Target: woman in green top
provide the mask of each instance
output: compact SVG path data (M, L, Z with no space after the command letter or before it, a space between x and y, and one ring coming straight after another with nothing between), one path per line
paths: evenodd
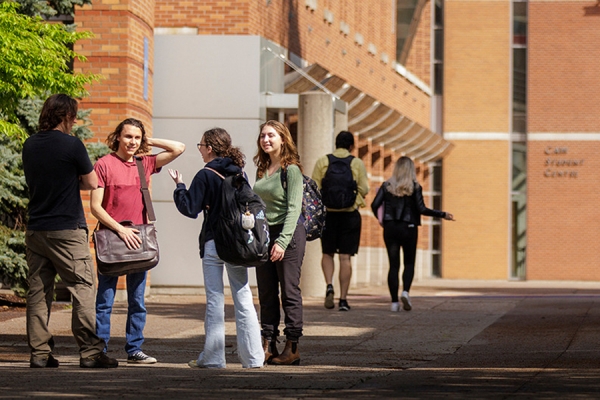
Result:
M306 241L306 231L300 219L303 193L303 183L302 168L297 150L290 133L286 126L277 121L271 120L261 126L260 134L257 141L258 151L254 159L257 169L257 180L253 189L265 201L270 235L270 257L266 264L256 269L259 296L263 345L265 352L265 361L270 364L281 365L300 365L300 357L297 343L302 334L302 298L300 288L300 276ZM283 331L286 337L285 349L280 355L276 345L279 334L280 312L279 291L281 286L281 303L285 316L285 327ZM281 173L284 169L287 189L284 189Z

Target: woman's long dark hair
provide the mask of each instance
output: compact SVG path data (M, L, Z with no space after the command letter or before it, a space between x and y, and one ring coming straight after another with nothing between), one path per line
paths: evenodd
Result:
M206 145L211 147L214 154L218 157L227 157L231 159L233 163L241 168L245 167L245 156L238 147L233 147L231 138L227 131L221 128L216 127L206 131L203 135L203 138Z

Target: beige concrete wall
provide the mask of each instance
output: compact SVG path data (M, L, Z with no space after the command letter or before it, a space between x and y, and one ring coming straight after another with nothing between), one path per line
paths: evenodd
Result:
M443 221L443 261L442 274L443 278L464 279L508 279L509 231L509 202L508 179L509 175L508 142L502 141L457 141L455 149L444 162L444 210L454 214L456 222Z
M509 1L463 1L445 0L444 49L444 132L508 132L509 126L510 86L510 36Z
M447 278L486 279L507 279L509 269L509 240L510 150L508 133L510 126L510 1L464 1L446 0L445 5L444 94L443 133L456 145L451 154L443 161L443 209L455 215L456 222L443 222L442 277Z

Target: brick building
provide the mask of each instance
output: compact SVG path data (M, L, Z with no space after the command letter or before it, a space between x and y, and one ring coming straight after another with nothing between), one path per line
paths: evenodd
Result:
M599 141L600 115L592 109L600 96L600 80L594 72L600 52L597 43L600 36L600 9L595 2L575 1L460 1L446 0L444 4L444 51L443 136L455 145L451 154L444 159L444 206L459 214L461 224L447 224L443 233L444 253L443 276L450 278L558 280L597 280L600 276L596 267L600 261L595 242L600 232L595 201L599 171L595 157Z
M267 119L283 120L295 135L307 174L311 174L315 159L333 149L333 139L340 127L354 131L358 145L355 152L366 164L371 184L369 204L382 181L389 178L394 161L403 153L415 159L428 206L453 212L458 222L445 224L425 217L420 232L416 279L433 276L470 279L598 279L594 241L599 230L593 204L597 170L593 156L597 141L600 115L593 109L600 84L593 67L598 55L600 13L596 3L576 1L404 0L375 1L297 0L283 2L274 0L200 1L178 0L99 0L76 11L78 28L93 31L95 38L78 43L76 50L89 59L75 66L106 77L92 88L82 107L91 108L96 137L104 139L123 118L133 116L144 121L152 135L185 141L188 150L174 164L188 182L203 164L195 148L203 131L217 125L226 128L247 156L249 177L254 175L253 162L259 125ZM153 272L152 281L155 286L201 286L197 240L200 223L180 216L172 205L173 181L164 173L153 177L153 193L161 238L162 264ZM363 209L362 244L355 262L354 284L386 282L387 264L381 230L369 209ZM317 132L309 125L304 104L316 101L309 94L326 94L331 101L330 119ZM310 244L303 273L303 289L307 294L320 271L318 245ZM571 211L577 201L578 214Z

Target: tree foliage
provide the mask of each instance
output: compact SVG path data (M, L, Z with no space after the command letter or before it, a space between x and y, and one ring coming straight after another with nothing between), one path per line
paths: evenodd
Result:
M91 0L32 0L0 1L0 280L22 294L27 287L27 266L25 258L24 235L28 197L21 159L22 144L26 137L37 132L38 118L44 101L51 93L64 93L76 98L88 95L84 86L96 80L99 76L88 74L73 74L69 65L74 58L85 61L85 58L71 50L76 40L92 37L90 32L75 32L73 27L58 23L49 23L44 20L56 15L73 15L75 5L91 4ZM78 114L79 123L73 128L73 134L83 140L91 138L89 110L80 110ZM108 148L103 144L87 144L92 161L108 152Z
M69 65L73 57L85 62L85 58L70 49L77 40L92 37L90 32L69 32L64 25L55 23L46 23L39 17L31 17L17 13L19 3L11 2L0 3L0 132L9 136L18 136L24 140L25 135L17 117L18 100L40 96L50 93L64 93L74 97L82 97L87 94L84 86L94 81L98 76L87 74L72 74Z
M51 0L47 1L33 0L16 0L20 5L20 12L25 15L32 16L40 16L46 18L58 15L73 15L74 7L76 5L81 6L87 4L91 4L92 0Z

